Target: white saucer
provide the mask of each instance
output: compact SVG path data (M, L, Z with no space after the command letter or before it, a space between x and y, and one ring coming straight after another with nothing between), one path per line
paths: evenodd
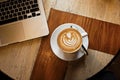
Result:
M82 48L77 52L76 53L76 54L63 53L59 47L57 43L57 37L59 33L63 30L67 28L70 28L72 25L72 28L76 29L80 32L82 36L84 36L82 40L83 40L83 44L86 49L88 49L88 43L89 43L87 34L83 28L78 25L71 23L67 23L63 24L57 27L53 32L51 36L50 42L51 48L54 54L59 58L66 61L72 61L76 60L80 58L85 54L82 49Z

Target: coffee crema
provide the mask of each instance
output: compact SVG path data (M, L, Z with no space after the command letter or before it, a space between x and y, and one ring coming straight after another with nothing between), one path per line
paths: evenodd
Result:
M60 34L58 36L57 41L58 45L62 50L63 52L68 53L73 53L77 51L78 51L82 44L82 37L80 33L75 29L71 28L68 28L60 32Z

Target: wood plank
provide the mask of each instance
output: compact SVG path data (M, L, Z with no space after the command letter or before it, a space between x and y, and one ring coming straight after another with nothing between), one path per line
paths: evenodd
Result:
M31 77L32 70L34 66L35 60L36 60L38 51L40 46L39 46L41 42L40 38L32 40L21 42L22 43L17 43L3 47L0 48L0 70L6 74L7 75L16 80L30 80L30 75Z
M58 11L56 10L55 12L55 10L51 13L54 14L55 14L52 20L54 22L55 22L56 26L59 26L61 24L70 22L68 23L74 23L79 25L85 29L88 34L89 38L89 48L101 51L112 54L118 53L117 52L120 47L120 43L119 39L120 41L119 35L120 37L120 25L115 24L107 22L94 19L82 16L76 15L77 14L72 14L65 12ZM55 21L54 20L55 17Z
M57 26L52 22L53 20L54 15L53 13L53 9L50 14L50 16L48 20L48 23L50 31L50 35L42 38L42 40L40 48L36 61L31 77L31 80L62 80L64 79L67 68L67 64L69 63L66 62L61 60L54 55L50 47L50 38L53 31Z
M31 76L31 80L63 80L65 75L68 63L59 59L55 56L51 50L50 45L50 40L51 34L55 28L64 23L75 23L81 26L87 31L89 35L90 43L89 48L90 48L106 52L113 54L117 51L120 46L119 37L118 37L120 34L120 26L115 24L110 23L98 20L89 18L82 16L77 15L65 12L62 12L57 10L51 9L50 15L49 16L48 23L50 31L50 35L43 38L41 44L41 45L36 62ZM117 34L119 35L116 35Z
M106 21L111 23L115 23L120 25L120 8L119 10L120 6L120 1L118 0L56 0L56 3L55 0L51 0L49 1L51 4L51 6L56 9L59 10L60 10L68 12L77 14L82 15L88 17L94 18L99 20ZM50 4L46 4L45 7L47 7L49 6ZM45 0L44 1L47 3L47 1ZM48 8L47 8L47 12L48 10Z

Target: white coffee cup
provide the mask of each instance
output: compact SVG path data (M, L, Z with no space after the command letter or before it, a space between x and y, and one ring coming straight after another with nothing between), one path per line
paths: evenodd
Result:
M60 49L65 53L75 53L76 52L81 48L82 44L82 36L80 32L78 30L71 27L72 28L67 28L61 31L58 36L57 39L57 43Z

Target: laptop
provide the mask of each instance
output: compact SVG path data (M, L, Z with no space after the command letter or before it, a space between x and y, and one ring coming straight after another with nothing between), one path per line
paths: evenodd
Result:
M49 31L46 19L44 10L42 0L0 0L0 46L4 46L10 44L23 41L32 39L48 35L49 33Z

